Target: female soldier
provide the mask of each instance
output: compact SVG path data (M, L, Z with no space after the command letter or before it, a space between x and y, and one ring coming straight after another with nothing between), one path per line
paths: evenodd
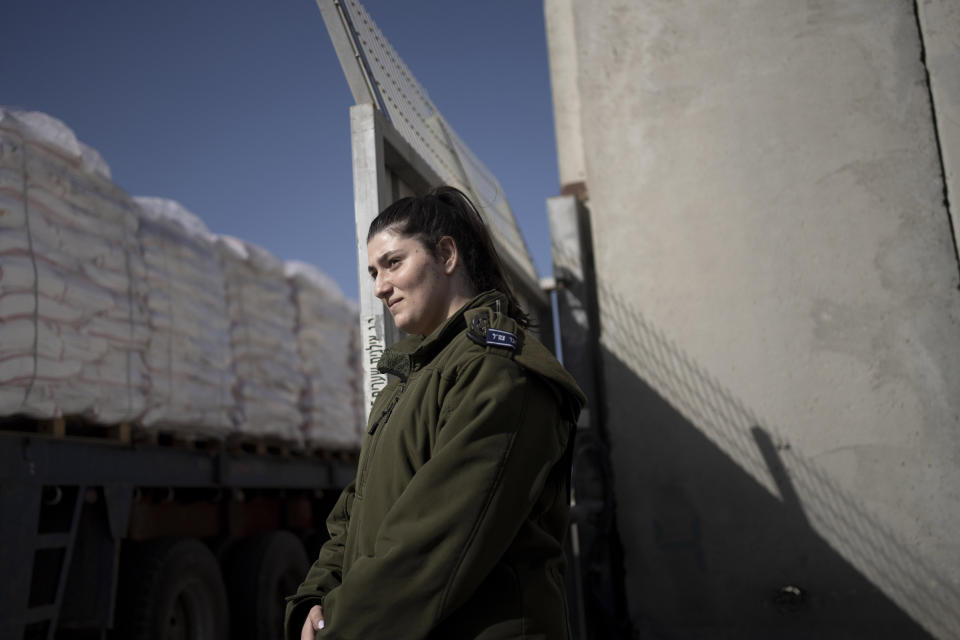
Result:
M330 537L297 593L288 599L285 627L287 639L514 638L568 638L568 626L563 577L572 430L585 398L573 380L546 349L524 330L529 322L511 290L486 227L466 195L451 187L441 187L422 197L404 198L385 209L371 224L367 241L370 273L375 291L407 338L385 352L377 368L394 376L372 407L355 481L343 491L327 522Z

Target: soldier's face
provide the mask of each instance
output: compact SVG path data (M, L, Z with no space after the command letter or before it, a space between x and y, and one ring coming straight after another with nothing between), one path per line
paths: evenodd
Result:
M384 304L390 312L397 326L406 333L428 335L449 316L449 308L453 297L452 280L445 271L443 257L435 257L416 237L405 237L389 228L372 237L368 243L368 270L374 281L374 293Z

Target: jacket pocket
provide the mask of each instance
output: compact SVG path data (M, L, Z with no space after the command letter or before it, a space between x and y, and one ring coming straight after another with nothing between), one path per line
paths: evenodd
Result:
M524 610L520 580L513 568L505 562L498 562L465 603L451 613L428 637L432 640L455 638L461 638L473 640L518 640L525 637Z
M369 437L366 445L362 450L358 463L357 480L355 488L357 496L362 498L370 465L374 457L375 451L384 427L388 421L404 389L404 385L400 384L396 392L380 415L371 424L367 432Z

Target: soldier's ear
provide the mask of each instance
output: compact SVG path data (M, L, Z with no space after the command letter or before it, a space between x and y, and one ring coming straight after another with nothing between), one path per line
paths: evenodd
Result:
M452 275L459 263L459 254L458 249L454 240L450 235L441 237L436 246L436 255L438 259L442 263L444 271L447 275Z

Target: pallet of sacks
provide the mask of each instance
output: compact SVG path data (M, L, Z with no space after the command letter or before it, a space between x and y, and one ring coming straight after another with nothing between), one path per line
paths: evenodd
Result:
M78 142L72 132L58 120L37 112L17 112L0 108L0 415L18 415L40 420L73 415L100 424L116 424L138 419L145 409L149 380L144 358L149 335L143 288L144 267L137 241L138 216L135 201L111 181L108 167L95 151Z
M199 218L171 199L137 197L141 213L138 236L145 266L146 299L150 333L145 358L151 384L146 403L146 410L139 422L144 430L180 436L224 439L234 432L237 421L237 401L234 396L235 379L231 362L231 323L228 315L225 280L216 239Z
M355 304L346 299L331 278L312 265L296 261L286 262L286 273L291 283L296 312L295 332L301 370L305 383L299 405L304 417L303 435L307 450L329 450L352 451L359 448L362 426L360 394L359 327L358 310Z
M257 443L278 442L301 449L356 450L362 434L357 309L326 275L304 263L287 264L260 247L233 237L212 235L200 219L172 200L131 197L111 181L109 170L96 151L80 143L62 122L40 113L0 110L0 416L40 421L78 419L86 425L132 425L148 437L165 433L179 440L210 439Z
M301 427L303 420L299 406L304 380L300 372L295 334L296 313L289 283L284 274L284 263L266 250L251 243L229 236L218 236L217 243L224 275L233 370L235 376L233 396L236 401L236 439L256 441L272 440L298 447L302 445Z

